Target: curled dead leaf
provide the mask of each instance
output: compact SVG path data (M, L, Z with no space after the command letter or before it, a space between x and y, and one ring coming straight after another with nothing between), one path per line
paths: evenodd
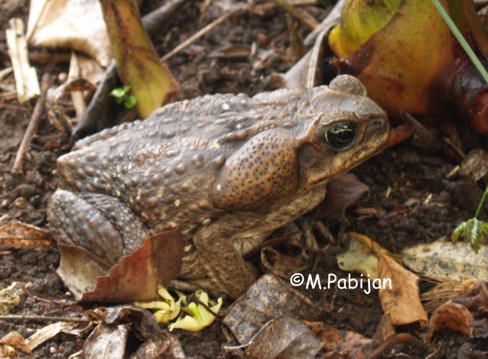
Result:
M470 325L474 318L467 308L460 304L449 302L444 304L435 310L432 315L429 324L429 339L431 340L437 331L444 329L448 329L461 332L467 335L471 335L472 330Z
M390 278L392 286L385 286L380 288L379 293L382 308L384 312L390 314L392 323L396 325L404 325L418 322L423 328L427 323L427 314L424 309L420 300L419 293L419 277L402 266L392 258L382 253L379 256L378 268L381 278Z
M156 287L160 284L166 285L179 274L183 251L183 242L181 233L177 231L169 231L154 235L146 239L141 247L129 255L123 257L111 268L105 261L94 254L80 247L59 244L61 255L61 261L58 273L68 287L73 293L76 299L80 301L102 301L121 302L144 301L158 298Z

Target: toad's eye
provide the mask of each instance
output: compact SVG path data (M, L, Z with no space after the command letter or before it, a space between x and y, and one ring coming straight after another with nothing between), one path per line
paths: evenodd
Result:
M327 143L336 149L341 150L346 148L353 143L357 132L357 124L353 122L340 122L333 125L328 128L325 133L325 139Z

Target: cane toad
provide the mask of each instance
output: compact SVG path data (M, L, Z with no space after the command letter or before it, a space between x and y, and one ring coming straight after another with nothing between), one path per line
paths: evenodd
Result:
M215 293L224 293L237 298L255 279L255 270L242 257L278 228L291 222L320 203L326 194L327 180L350 169L381 150L389 138L389 126L386 113L370 99L361 83L351 76L339 76L328 85L308 90L280 90L249 97L245 95L209 95L168 105L157 110L146 120L118 126L79 141L71 152L59 158L57 163L61 179L59 188L52 197L48 211L50 225L58 242L82 246L113 264L121 257L138 248L146 236L177 227L185 237L184 258L179 278Z

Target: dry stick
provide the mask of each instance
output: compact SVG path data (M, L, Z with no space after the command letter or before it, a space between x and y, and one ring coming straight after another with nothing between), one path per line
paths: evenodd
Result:
M291 4L286 0L273 0L276 5L280 7L286 11L292 16L302 23L304 25L313 30L320 25L318 21L306 11L299 9Z
M185 41L180 44L175 48L160 59L161 62L164 62L197 40L230 17L240 12L243 12L248 8L246 7L242 8L239 8L227 14L220 17L209 24L200 30Z
M49 73L45 73L42 78L41 85L41 93L37 101L32 115L30 121L23 138L19 147L13 167L11 172L17 174L22 174L23 161L25 154L36 131L38 126L45 107L46 93L49 88L52 81L52 77Z
M375 359L377 358L386 351L386 349L392 345L403 343L410 343L416 340L417 340L414 336L408 333L399 333L392 336L387 339L376 348L372 351L368 357L368 359Z

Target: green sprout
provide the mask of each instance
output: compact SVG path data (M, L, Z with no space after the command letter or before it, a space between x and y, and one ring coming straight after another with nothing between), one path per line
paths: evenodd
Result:
M475 252L478 252L481 243L485 242L488 235L488 222L478 220L477 218L483 206L485 200L488 193L488 184L479 203L474 217L470 219L459 224L453 232L452 238L456 240L461 236L469 239L472 247Z
M488 236L488 222L477 220L488 192L488 186L487 186L479 203L474 217L468 220L463 222L456 227L452 234L452 238L456 240L461 236L469 239L472 247L475 252L478 252L481 243L485 241ZM460 44L474 65L480 73L484 80L488 83L488 73L475 53L471 48L453 21L438 0L432 0L437 9L449 28Z
M114 89L110 92L110 96L114 97L115 101L118 105L123 105L126 109L130 109L134 108L137 102L137 100L135 96L130 94L131 88L132 90L132 86L130 83L129 85L122 87L118 87Z

